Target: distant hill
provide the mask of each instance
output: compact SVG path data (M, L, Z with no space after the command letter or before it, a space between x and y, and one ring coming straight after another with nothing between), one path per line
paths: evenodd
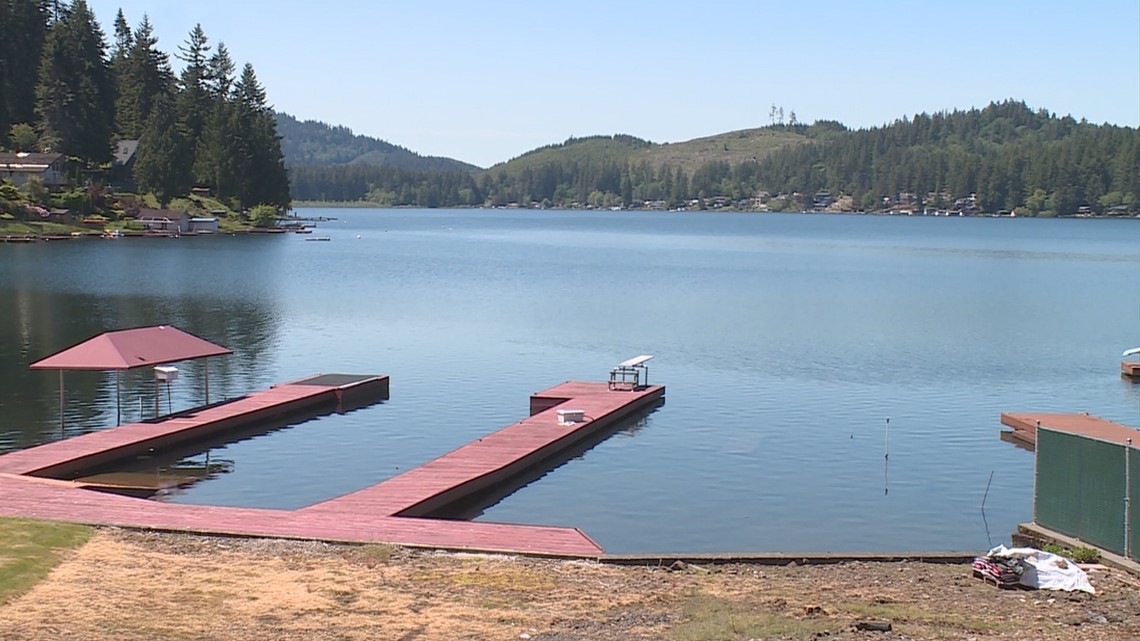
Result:
M534 169L548 163L617 162L636 164L646 162L655 170L665 165L682 168L689 176L708 161L721 161L733 164L760 160L775 152L801 145L810 140L801 127L765 127L723 133L682 142L658 144L628 135L573 137L563 143L544 146L492 167L487 171L515 175L526 169Z
M295 166L291 175L295 199L362 201L387 206L464 206L629 208L868 211L1046 216L1136 216L1140 208L1140 132L1137 128L1092 124L1009 100L971 109L919 114L878 127L852 130L835 121L775 125L725 133L678 143L658 144L623 134L575 138L535 149L484 171L403 169L391 166Z
M425 171L479 171L477 166L450 158L420 155L405 148L378 139L356 134L349 128L311 120L301 121L286 113L276 113L278 135L282 137L281 145L287 166L319 166L361 164L383 166Z

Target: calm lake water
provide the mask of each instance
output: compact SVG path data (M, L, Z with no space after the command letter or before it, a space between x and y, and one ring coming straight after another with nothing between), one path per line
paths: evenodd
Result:
M605 380L611 365L640 353L655 354L650 379L667 385L667 403L482 512L480 520L579 526L610 552L982 549L1001 542L1032 513L1033 455L999 439L1001 411L1088 412L1135 426L1140 425L1140 388L1119 378L1120 351L1140 344L1140 221L446 210L301 210L303 216L336 216L315 230L332 242L307 242L299 235L68 242L0 246L0 451L60 438L57 373L28 371L28 363L108 329L168 323L233 348L235 355L210 361L212 399L229 397L320 372L390 374L391 400L350 412L321 417L210 450L212 477L163 500L292 509L373 484L526 416L530 394L568 379ZM68 372L66 435L115 425L115 383L112 374ZM197 363L183 363L182 378L162 393L163 411L200 404L203 373ZM124 422L154 412L150 372L131 372L122 385Z

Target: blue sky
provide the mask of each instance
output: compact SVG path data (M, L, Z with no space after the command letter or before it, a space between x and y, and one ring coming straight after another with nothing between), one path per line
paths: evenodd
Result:
M172 54L199 22L212 43L224 41L238 65L252 63L274 107L299 117L343 125L423 154L452 157L486 167L571 136L626 133L661 143L766 125L772 103L795 112L799 121L838 120L852 127L876 126L916 113L968 108L1011 97L1059 114L1134 127L1140 125L1140 3L1136 0L938 2L752 1L650 2L436 1L280 0L87 0L109 36L119 7L133 26L148 14L164 51Z

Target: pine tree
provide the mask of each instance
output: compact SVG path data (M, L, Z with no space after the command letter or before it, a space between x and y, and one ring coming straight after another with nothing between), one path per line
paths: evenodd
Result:
M288 178L280 145L280 139L276 132L276 118L267 104L266 94L257 79L252 65L247 63L243 68L240 78L234 86L234 110L236 158L238 182L236 195L243 208L263 203L287 207L290 201Z
M126 58L133 45L133 35L121 7L117 12L114 24L115 43L114 48L111 52L111 58L113 62L120 59Z
M224 43L220 41L215 51L208 61L205 85L210 106L197 142L193 172L195 183L213 188L214 195L222 200L228 200L237 194L237 162L235 149L233 144L235 124L231 91L234 81L234 64Z
M152 104L157 95L169 93L173 86L173 78L168 55L156 48L157 41L148 17L144 15L143 20L133 34L130 47L121 61L121 65L116 65L117 97L115 103L115 125L117 134L123 139L138 139L151 111Z
M103 33L84 0L75 0L70 7L60 9L58 18L52 25L45 41L36 90L37 112L43 134L41 140L49 142L53 150L81 158L89 162L110 161L114 98L108 62L106 58Z
M0 0L0 145L4 140L12 125L23 123L36 123L36 87L43 46L47 35L49 13L45 0Z
M187 193L191 185L191 158L187 137L178 122L171 97L166 94L158 94L154 99L151 112L141 133L135 161L134 176L140 190L152 192L164 208L173 197Z
M203 130L197 142L197 150L193 166L194 184L210 187L218 200L227 201L237 193L237 182L236 177L237 167L236 156L233 144L234 112L233 105L226 99L215 100L203 126Z
M197 158L199 142L211 110L212 102L207 83L209 79L208 55L210 48L206 34L199 23L191 32L185 44L179 47L179 53L175 55L185 63L179 82L179 91L177 95L176 106L180 121L187 135L191 148L191 155Z

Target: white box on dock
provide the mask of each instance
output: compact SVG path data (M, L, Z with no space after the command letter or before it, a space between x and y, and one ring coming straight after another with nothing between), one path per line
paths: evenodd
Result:
M169 366L156 366L154 369L156 379L160 381L172 382L178 379L178 371L177 367Z
M561 425L565 425L584 422L585 420L585 410L577 409L557 409L558 423Z

